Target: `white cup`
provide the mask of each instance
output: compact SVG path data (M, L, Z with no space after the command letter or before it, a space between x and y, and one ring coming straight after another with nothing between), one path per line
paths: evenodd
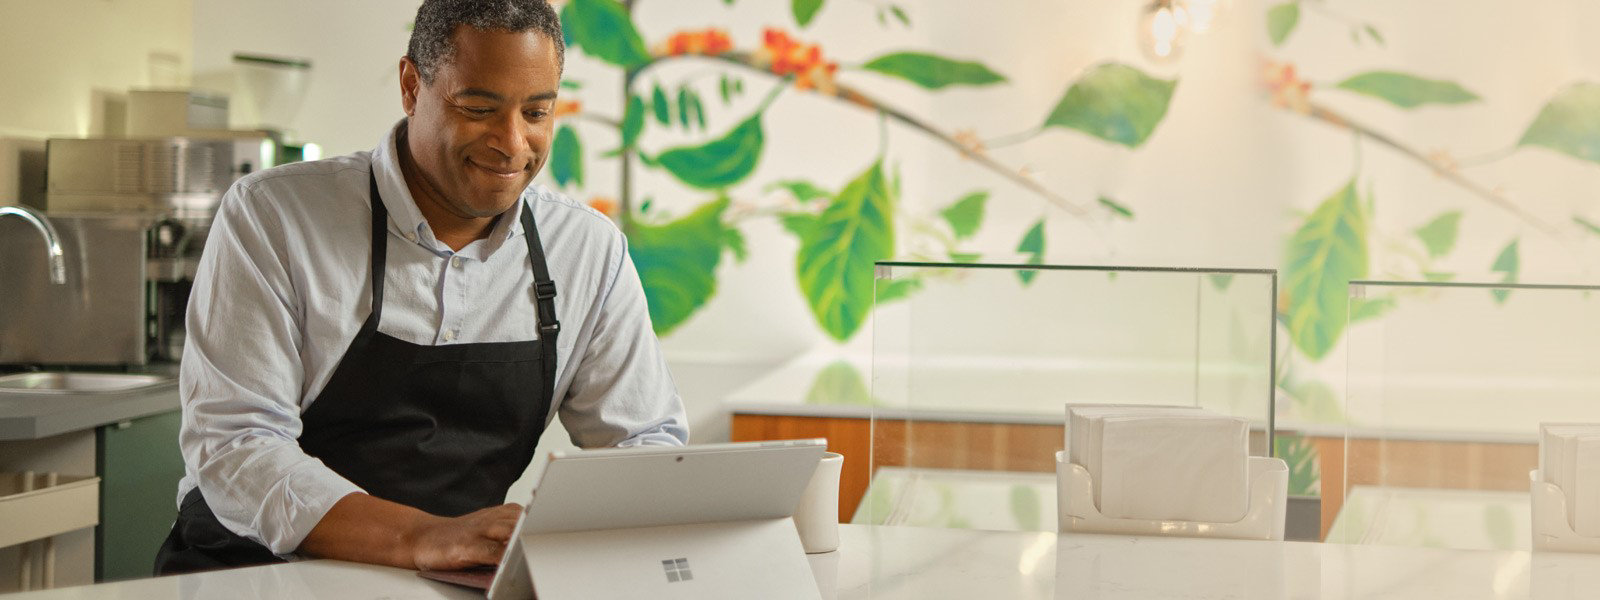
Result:
M809 554L831 552L839 547L838 523L839 487L843 455L827 451L820 461L804 492L793 517L805 552Z

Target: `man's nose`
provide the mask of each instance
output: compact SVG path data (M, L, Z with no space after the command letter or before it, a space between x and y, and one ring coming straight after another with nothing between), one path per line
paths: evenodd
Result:
M522 117L520 111L510 111L509 115L495 120L491 127L490 135L488 141L491 148L503 154L508 158L515 159L525 154L529 147L527 141L528 125Z

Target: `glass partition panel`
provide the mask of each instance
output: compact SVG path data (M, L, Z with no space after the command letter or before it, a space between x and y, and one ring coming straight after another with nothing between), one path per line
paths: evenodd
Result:
M1181 269L891 262L878 265L872 365L872 485L854 520L858 522L980 528L1054 529L1054 487L1038 483L1055 470L1055 452L1063 448L1065 405L1089 403L1196 406L1252 420L1252 454L1269 453L1273 414L1275 272L1270 270Z
M1343 463L1343 477L1324 477L1324 516L1333 515L1327 541L1485 549L1527 549L1530 545L1529 472L1537 467L1540 422L1600 422L1600 288L1576 286L1352 281L1347 347L1346 430L1343 461L1324 456L1322 464Z

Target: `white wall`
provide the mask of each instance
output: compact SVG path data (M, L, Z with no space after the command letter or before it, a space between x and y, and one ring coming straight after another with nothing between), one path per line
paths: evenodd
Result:
M20 152L43 154L42 139L53 136L84 136L96 131L103 118L101 96L120 94L132 87L161 86L184 84L190 69L192 0L0 0L0 111L0 205L15 204L23 193L19 174Z
M89 134L93 116L92 95L98 91L124 92L131 87L181 84L189 72L192 41L192 0L0 0L0 77L0 136L40 137Z

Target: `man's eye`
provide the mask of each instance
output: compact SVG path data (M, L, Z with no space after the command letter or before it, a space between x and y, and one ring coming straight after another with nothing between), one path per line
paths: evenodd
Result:
M549 115L549 111L541 109L524 110L524 116L529 119L536 120L542 119Z
M474 107L462 107L462 110L474 116L487 116L493 113L494 109L490 108Z

